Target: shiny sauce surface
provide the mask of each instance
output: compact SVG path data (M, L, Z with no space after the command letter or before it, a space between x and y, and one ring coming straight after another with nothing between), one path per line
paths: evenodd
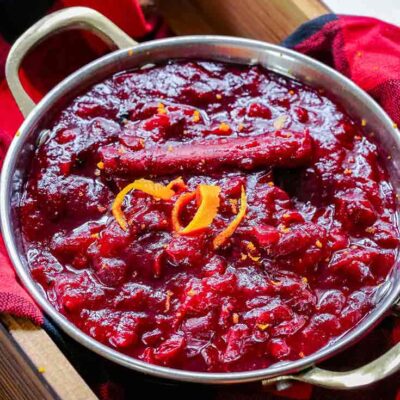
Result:
M315 352L355 326L376 304L376 292L393 267L400 238L395 217L395 196L377 144L366 133L364 121L354 121L327 93L256 66L242 66L203 61L178 61L119 73L96 85L70 103L48 126L47 137L35 152L18 210L30 271L53 305L81 330L106 345L146 362L188 370L216 372L255 370L281 361L296 360ZM120 204L121 221L113 211L118 193L134 181L135 188L127 191ZM139 187L137 181L164 190L160 198ZM188 232L183 231L199 216L200 225Z

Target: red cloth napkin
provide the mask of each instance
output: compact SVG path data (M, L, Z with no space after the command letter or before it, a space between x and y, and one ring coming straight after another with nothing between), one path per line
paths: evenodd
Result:
M374 98L386 111L396 123L400 124L400 28L373 18L353 16L338 16L331 13L304 24L295 32L284 41L283 45L291 47L300 52L323 61L351 79Z
M282 44L327 63L349 77L370 94L384 107L395 123L400 124L400 29L394 26L372 18L343 16L329 14L306 23ZM50 0L36 0L29 3L31 20L21 19L19 1L0 3L0 43L0 166L4 158L8 145L23 119L9 91L4 78L4 65L11 41L43 14L63 7L77 5L91 6L107 16L133 37L144 40L168 35L168 28L158 19L146 21L137 0L119 0L117 6L115 0L57 0L49 7ZM22 75L33 97L37 99L66 74L106 51L103 45L92 39L88 40L79 33L69 32L46 42L35 50L24 65ZM44 319L42 313L19 284L6 253L3 243L0 239L0 311L27 317L41 325ZM400 399L400 392L396 395L399 385L399 374L389 380L366 390L349 393L334 393L302 384L297 384L282 392L270 392L267 398L315 399L346 399L356 395L360 399ZM339 358L335 367L344 365L351 367L355 358L364 361L364 355L378 356L381 351L400 341L400 323L387 319L374 333L360 343L348 358ZM112 380L97 387L98 396L112 399L130 397L137 392L137 380L132 390L132 375L119 367L107 365L108 373ZM243 399L266 398L266 393L256 395L246 387L242 390L232 390L198 389L198 393L209 398L237 398ZM74 346L50 327L44 326L55 338L59 336L64 349ZM145 381L146 389L151 390L152 385ZM95 362L96 368L101 361L97 358ZM39 77L34 80L29 80L33 76ZM188 394L180 389L179 393Z

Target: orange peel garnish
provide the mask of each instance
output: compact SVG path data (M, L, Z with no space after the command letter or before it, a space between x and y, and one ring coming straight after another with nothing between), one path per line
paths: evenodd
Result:
M241 192L241 202L239 211L235 217L227 227L226 229L221 232L214 238L213 243L214 249L216 249L223 245L228 238L232 236L235 231L244 218L246 214L247 206L247 198L245 190L242 185Z
M179 232L181 234L188 234L205 228L211 225L214 219L217 214L220 203L219 195L221 190L219 186L200 184L197 188L198 201L199 205L198 209L196 213L191 221L184 229Z
M183 228L180 223L179 220L179 215L184 207L192 200L196 197L196 193L194 192L190 192L188 193L184 193L178 198L173 207L171 216L173 229L178 232L182 230Z
M151 180L143 179L139 179L132 182L133 189L139 190L154 197L155 198L165 200L169 200L176 192L169 187Z
M175 179L168 183L167 188L174 190L174 188L177 188L179 190L183 190L187 188L186 184L185 183L182 178L183 177L179 177Z
M176 202L172 212L172 221L174 229L180 234L184 235L193 233L202 229L209 227L217 214L220 203L219 195L221 190L219 186L211 185L199 184L195 192L185 193ZM193 218L185 228L182 227L179 221L179 215L184 206L190 202L190 201L196 197L197 197L198 208Z
M128 224L125 218L124 212L122 210L122 205L126 195L133 190L139 190L143 192L152 196L157 199L167 200L175 195L175 191L170 188L169 187L153 181L145 179L138 179L124 187L117 195L112 205L112 213L114 217L123 230L127 230Z

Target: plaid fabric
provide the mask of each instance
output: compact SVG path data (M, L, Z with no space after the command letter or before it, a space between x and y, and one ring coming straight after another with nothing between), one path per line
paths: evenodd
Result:
M107 361L82 347L61 333L49 322L18 283L5 251L4 244L0 238L0 312L8 312L18 316L25 316L42 325L101 399L124 399L133 398L144 391L148 397L159 396L167 398L262 400L269 399L349 399L355 397L367 400L400 400L400 373L365 389L349 392L334 392L299 383L294 384L284 391L277 391L272 388L262 388L259 383L225 387L215 387L168 382L138 374ZM400 29L394 26L372 18L343 16L329 14L306 23L284 41L284 45L327 63L349 77L370 94L384 107L395 123L400 123ZM146 20L137 0L118 0L118 4L113 0L0 0L0 167L8 146L23 119L9 91L4 78L4 65L10 45L18 36L44 14L67 6L82 5L94 8L106 15L134 38L141 40L167 36L171 33L161 19L154 17L150 20ZM45 45L41 45L28 57L23 66L22 78L32 97L37 100L56 83L69 73L107 51L100 41L79 32L67 32L48 40ZM355 346L325 363L323 367L334 370L346 370L362 365L377 357L400 340L400 323L393 317L387 317L377 328Z
M396 124L400 124L400 28L373 18L352 16L339 16L330 13L304 24L284 41L284 45L317 59L331 66L351 79L374 98L386 111Z

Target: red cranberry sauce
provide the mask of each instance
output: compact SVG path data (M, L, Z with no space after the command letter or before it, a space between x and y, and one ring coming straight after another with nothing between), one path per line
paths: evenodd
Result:
M383 283L394 263L399 239L395 216L394 192L376 145L366 137L360 123L353 121L341 107L320 91L256 66L241 66L202 61L170 63L116 74L74 100L51 124L46 141L36 150L19 209L27 255L33 277L41 286L54 306L84 332L106 345L150 363L196 371L242 371L263 368L279 361L294 360L315 352L351 328L374 307L376 289ZM173 206L181 195L195 190L199 184L218 185L220 204L217 214L209 227L187 235L174 232L171 217ZM180 176L187 185L168 200L157 199L139 190L130 191L122 206L128 225L128 230L123 230L110 211L117 192L135 179L146 178L165 185ZM242 186L247 196L246 216L220 248L213 248L213 238L227 227L240 211ZM180 218L182 226L188 225L199 207L193 199L184 206ZM250 151L252 138L259 136L257 151ZM196 145L208 149L205 163ZM142 169L131 170L144 156Z

